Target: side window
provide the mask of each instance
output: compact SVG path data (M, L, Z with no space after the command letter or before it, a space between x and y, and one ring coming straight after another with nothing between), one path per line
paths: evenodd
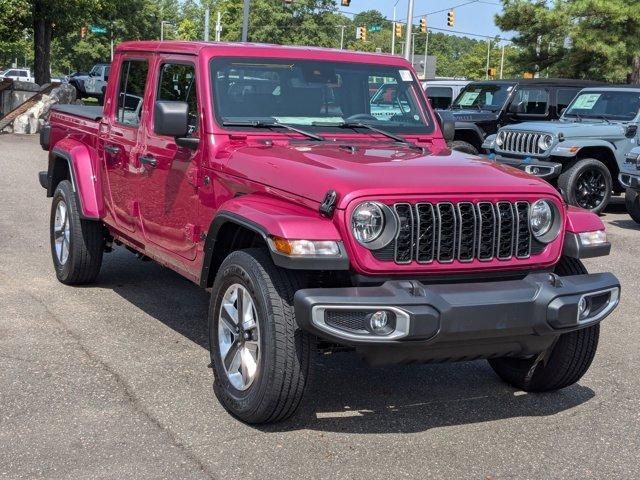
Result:
M453 90L451 87L431 86L426 89L428 98L430 99L432 107L438 109L447 109L451 105L453 98Z
M523 102L525 107L523 114L527 115L543 115L548 112L549 94L548 90L541 88L525 88L527 87L517 90L513 102L517 104Z
M578 93L581 90L577 88L570 89L572 88L562 88L557 90L556 100L557 106L557 110L559 114L564 109L568 107L568 106Z
M128 60L123 62L120 74L118 103L117 114L117 121L122 124L137 127L140 122L145 86L148 70L148 65L147 61L141 60Z
M157 95L157 100L181 101L189 103L189 133L191 134L197 130L199 117L198 110L196 88L195 69L192 64L174 63L166 63L161 65Z

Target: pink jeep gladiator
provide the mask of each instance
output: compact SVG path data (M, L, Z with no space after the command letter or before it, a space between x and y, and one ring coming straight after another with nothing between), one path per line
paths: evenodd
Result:
M617 307L621 285L612 273L588 274L580 259L610 253L603 225L597 216L565 205L555 188L517 169L447 149L445 138L453 134L451 119L434 114L410 64L393 56L272 45L174 42L130 42L117 47L102 107L57 106L40 136L43 148L49 152L48 170L39 179L52 201L50 233L55 275L66 285L95 282L104 254L119 244L176 271L212 293L208 317L215 393L228 412L249 423L278 421L291 415L300 403L318 350L353 349L372 364L486 359L501 378L518 388L531 392L559 389L575 383L586 372L596 352L600 322Z

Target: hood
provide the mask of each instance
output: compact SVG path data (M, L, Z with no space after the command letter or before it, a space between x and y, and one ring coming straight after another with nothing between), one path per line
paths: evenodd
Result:
M499 112L494 112L489 110L467 109L457 110L459 109L453 109L448 111L450 111L454 117L456 121L461 122L476 122L493 121L497 120Z
M332 143L313 144L309 143L265 146L245 146L230 152L225 169L229 174L252 181L320 203L329 189L338 192L339 208L344 208L349 201L356 197L373 195L448 194L458 194L542 193L558 197L555 189L545 182L521 171L487 159L445 149L424 153L406 147L386 144L358 144L354 150Z
M585 120L576 122L570 121L534 122L528 122L506 126L503 130L514 131L541 132L556 135L562 134L566 138L579 138L583 137L596 138L609 138L624 137L626 126L621 123L608 123L604 121L588 121Z

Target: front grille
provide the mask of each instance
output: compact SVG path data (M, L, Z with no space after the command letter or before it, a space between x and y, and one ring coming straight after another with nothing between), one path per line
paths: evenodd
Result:
M546 134L538 133L531 133L515 131L505 131L504 143L499 149L499 151L517 154L532 155L539 155L544 153L544 150L540 149L538 145L540 138Z
M470 262L474 260L489 261L495 258L502 260L529 258L532 253L532 237L529 227L529 217L530 205L527 201L512 202L502 201L494 203L490 202L429 203L423 202L415 204L405 203L398 203L393 206L399 225L398 232L394 241L389 245L373 253L378 260L406 264L417 262L421 264L437 263Z

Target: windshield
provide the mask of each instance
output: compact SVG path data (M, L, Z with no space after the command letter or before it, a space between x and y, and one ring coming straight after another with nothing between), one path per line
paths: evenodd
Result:
M476 109L482 109L496 111L501 110L514 86L509 84L470 84L463 89L453 103L452 108L467 109L471 108Z
M211 61L211 73L216 116L219 124L257 121L268 121L303 126L309 131L330 130L343 123L356 122L371 124L389 131L412 133L429 133L434 130L420 86L409 70L390 66L310 60L246 58L217 58Z
M588 91L578 95L564 113L564 117L589 118L601 118L613 120L629 121L635 118L640 108L640 92L636 91Z

